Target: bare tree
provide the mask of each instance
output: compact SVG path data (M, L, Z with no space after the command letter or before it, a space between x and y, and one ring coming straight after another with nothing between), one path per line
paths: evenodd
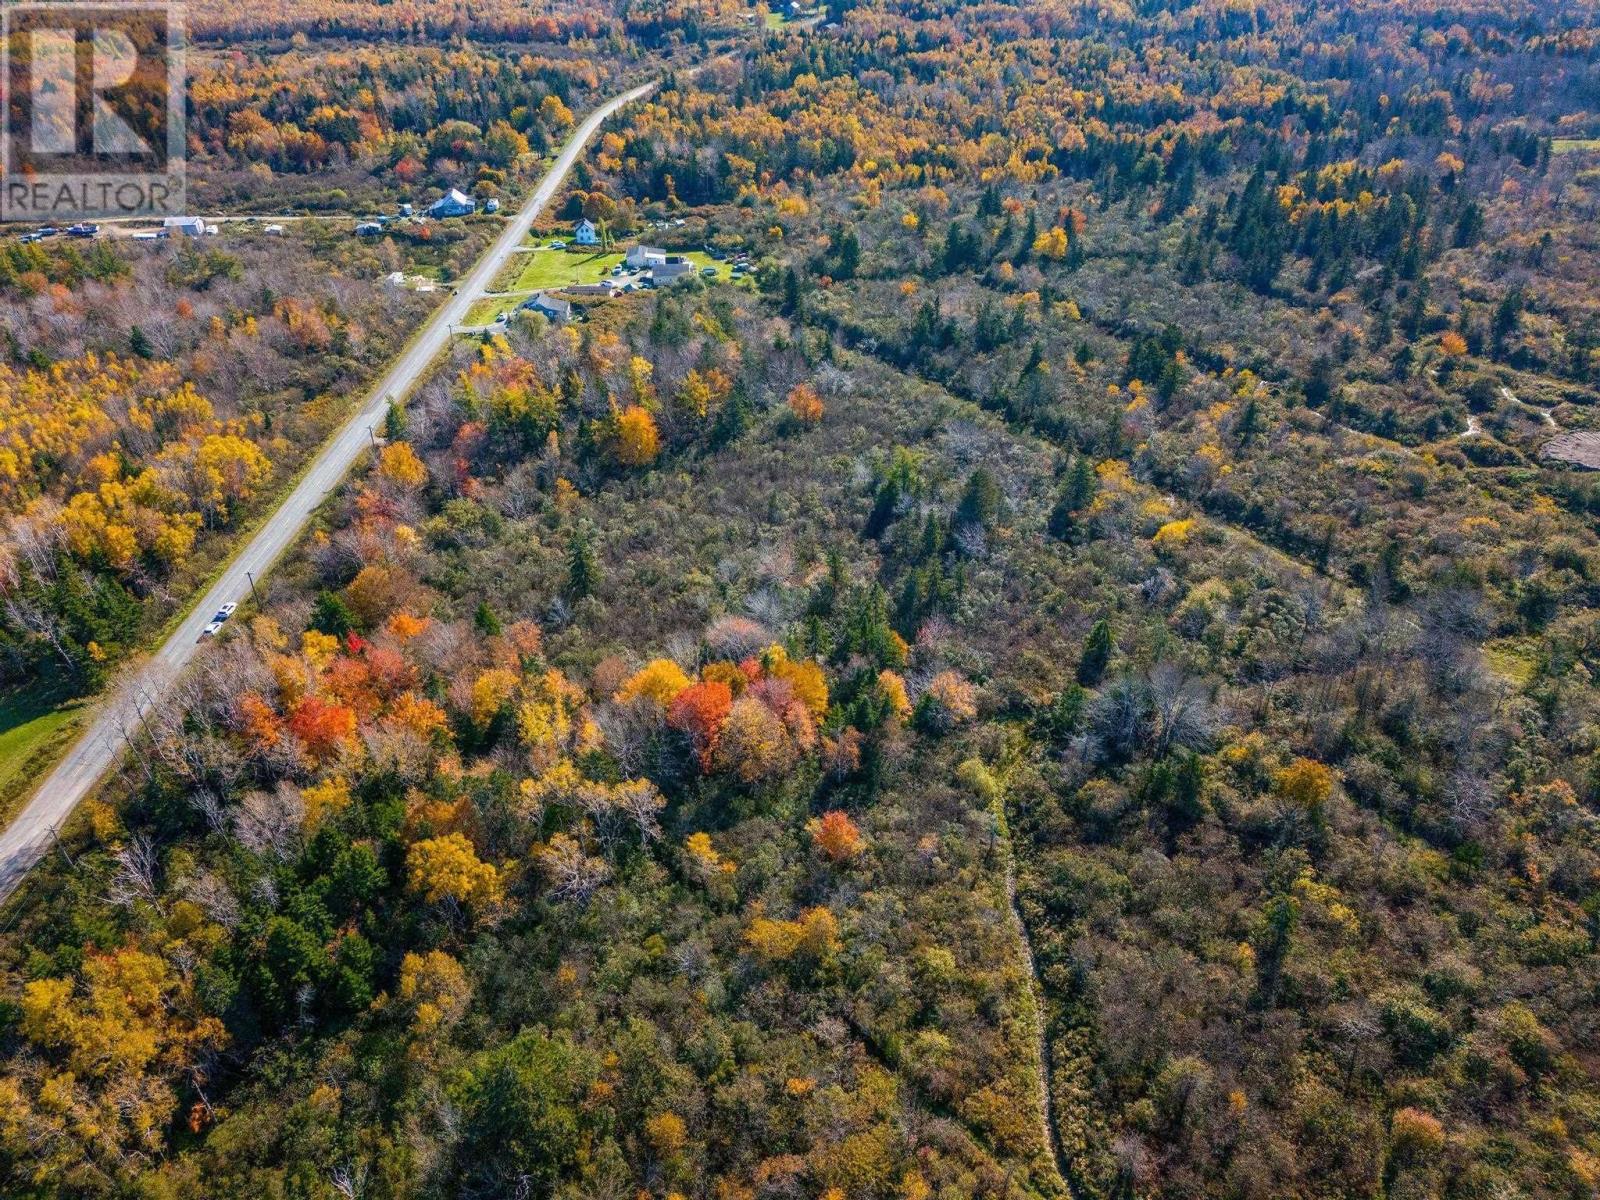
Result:
M129 907L141 901L150 904L158 910L162 909L158 885L159 857L151 841L143 833L137 833L114 855L117 865L108 888L107 896L110 903L119 907Z

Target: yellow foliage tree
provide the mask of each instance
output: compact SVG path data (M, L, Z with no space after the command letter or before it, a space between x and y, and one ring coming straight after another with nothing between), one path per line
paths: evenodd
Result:
M1331 795L1334 779L1333 771L1325 764L1300 756L1273 776L1273 791L1290 806L1312 814L1318 813Z
M814 718L820 719L827 711L829 699L826 681L820 664L810 659L795 661L789 659L783 647L774 644L763 655L762 665L770 676L788 681L796 697L803 703Z
M480 728L486 728L517 688L521 678L514 672L504 668L489 668L481 673L473 683L471 691L471 714L473 722Z
M12 1121L37 1120L40 1129L52 1128L51 1142L68 1130L90 1142L78 1152L101 1151L107 1142L123 1153L159 1153L178 1100L173 1084L183 1075L194 1071L201 1054L224 1045L227 1034L219 1021L202 1013L189 980L158 955L131 947L91 957L84 964L79 982L64 978L37 979L24 986L20 1000L20 1032L29 1042L58 1054L61 1071L38 1076L37 1091L26 1092L20 1083L10 1100L25 1110L7 1114Z
M654 461L659 454L660 446L659 433L654 419L648 410L636 404L623 409L616 418L616 435L615 454L620 463L630 466L645 466Z
M690 686L690 679L676 663L668 659L655 659L628 679L616 693L614 699L619 703L625 703L638 698L646 698L665 709L679 693Z
M402 960L398 988L399 999L412 1008L414 1032L425 1037L443 1026L454 1023L465 1013L471 997L471 986L459 962L443 951L433 950L420 955L408 952Z
M817 906L804 911L793 921L773 920L759 915L746 928L745 943L756 956L768 961L785 961L801 956L817 961L826 960L836 953L840 945L837 919L827 907Z
M405 490L418 490L428 482L428 471L409 443L398 441L384 446L379 454L378 470L381 477Z
M1055 260L1064 259L1068 253L1070 242L1068 232L1062 226L1055 226L1038 234L1032 246L1033 252L1044 258Z
M406 857L409 888L431 903L447 900L484 906L497 902L501 894L502 884L499 871L493 864L480 861L470 841L462 833L451 833L440 837L418 841L411 846Z

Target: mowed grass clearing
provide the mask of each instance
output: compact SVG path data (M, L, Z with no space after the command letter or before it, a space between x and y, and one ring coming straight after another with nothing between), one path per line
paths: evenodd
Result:
M495 289L505 294L484 297L473 304L464 323L471 326L486 326L494 323L499 315L513 310L536 291L558 291L577 284L598 282L614 277L619 284L643 281L644 273L612 276L611 270L624 261L624 252L612 251L581 254L541 247L518 255L514 275L501 277ZM731 261L719 262L703 251L670 251L684 256L693 264L697 277L706 282L733 282L739 286L754 287L754 280L749 275L734 279ZM714 277L702 274L707 267L716 270Z
M508 291L554 290L580 283L593 283L608 275L612 267L623 262L623 252L576 253L542 247L517 256L522 265Z
M1579 152L1600 152L1600 138L1553 138L1551 142L1551 154L1556 155Z
M0 694L0 825L8 822L38 781L44 770L77 733L87 706L83 701L72 699L65 688L45 686L11 689Z

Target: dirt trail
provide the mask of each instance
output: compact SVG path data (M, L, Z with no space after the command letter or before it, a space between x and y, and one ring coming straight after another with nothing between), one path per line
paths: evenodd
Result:
M1500 389L1501 394L1504 399L1521 407L1538 414L1546 426L1553 428L1559 428L1558 422L1553 418L1553 410L1549 408L1540 408L1522 401L1509 387L1502 385Z
M1030 938L1017 901L1015 858L1008 829L1003 829L1000 844L1004 859L1004 880L1008 915L1026 973L1033 1004L1032 1034L1037 1066L1035 1074L1037 1111L1042 1134L1067 1195L1079 1200L1064 1158L1056 1126L1052 1097L1052 1070L1045 1027L1044 1000Z

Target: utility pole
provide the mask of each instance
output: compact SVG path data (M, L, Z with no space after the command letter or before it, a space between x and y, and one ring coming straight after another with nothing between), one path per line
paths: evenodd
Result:
M50 835L54 844L69 868L75 871L76 865L61 840L56 825L52 824L49 828Z
M253 599L258 609L262 607L262 602L258 592L251 572L247 571L246 573Z

